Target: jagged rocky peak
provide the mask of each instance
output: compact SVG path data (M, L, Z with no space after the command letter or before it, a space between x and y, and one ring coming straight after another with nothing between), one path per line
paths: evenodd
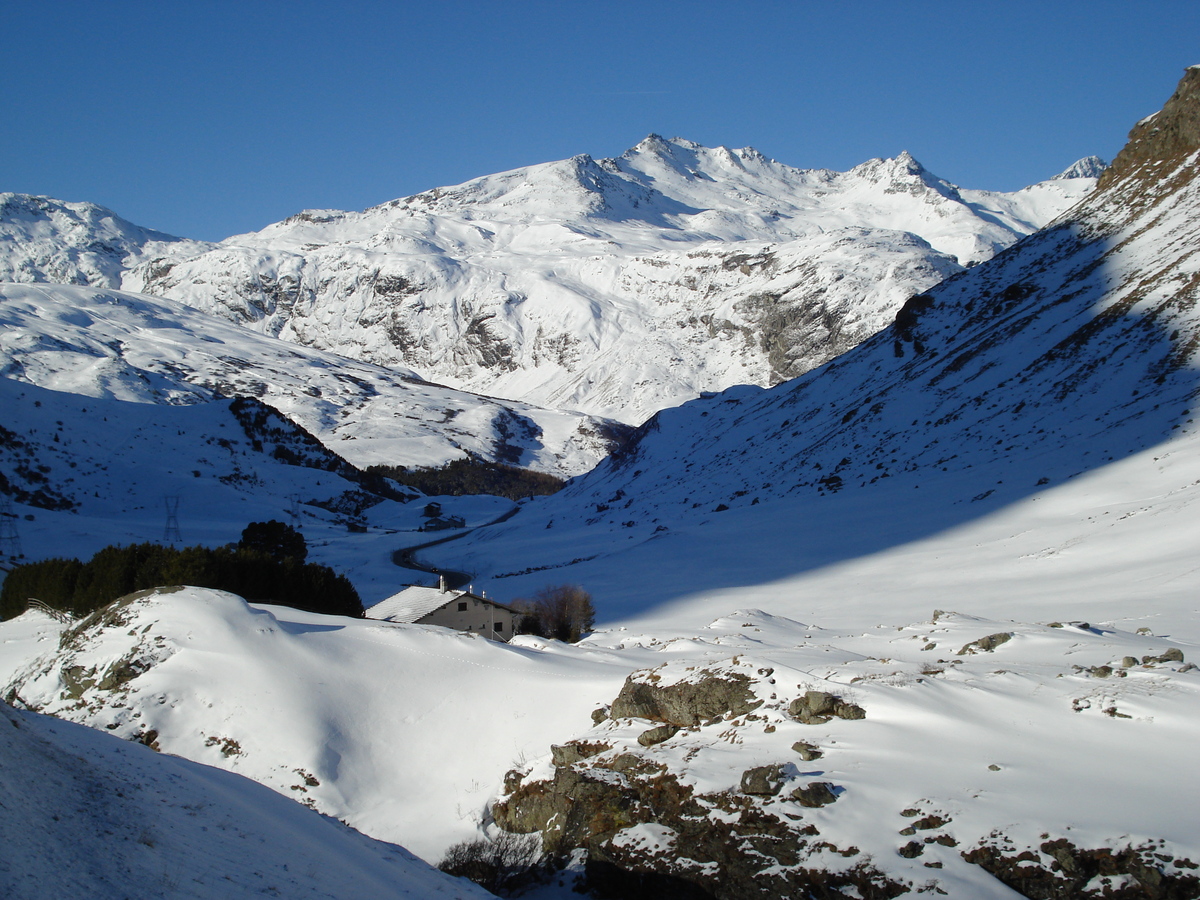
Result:
M1098 186L1102 189L1129 176L1155 177L1158 166L1165 163L1174 167L1200 149L1200 66L1193 66L1186 70L1174 93L1160 111L1138 122L1130 132L1128 142L1105 172ZM1154 170L1145 171L1147 165L1156 166Z
M1109 166L1101 157L1090 155L1077 161L1051 180L1060 181L1084 178L1099 178Z

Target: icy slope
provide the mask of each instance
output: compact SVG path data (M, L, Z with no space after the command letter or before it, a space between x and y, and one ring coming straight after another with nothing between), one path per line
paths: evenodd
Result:
M142 404L187 405L209 403L216 396L253 396L271 404L360 468L375 464L414 466L437 465L469 454L568 477L587 470L609 451L610 423L577 414L546 410L519 403L506 403L423 382L411 372L378 367L272 339L167 300L109 290L67 286L0 284L0 374L9 379L75 395Z
M166 755L85 728L18 711L0 702L0 790L4 798L0 808L0 894L11 900L87 897L93 900L123 900L130 896L221 899L272 895L293 898L468 898L492 896L469 883L442 875L401 848L372 841L244 779Z

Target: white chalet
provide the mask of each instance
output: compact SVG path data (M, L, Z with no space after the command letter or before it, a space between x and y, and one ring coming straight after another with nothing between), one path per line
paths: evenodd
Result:
M461 631L479 634L490 639L506 642L512 638L515 625L521 614L508 607L468 591L447 589L443 580L438 587L411 585L367 609L364 614L366 618L406 624L436 625Z

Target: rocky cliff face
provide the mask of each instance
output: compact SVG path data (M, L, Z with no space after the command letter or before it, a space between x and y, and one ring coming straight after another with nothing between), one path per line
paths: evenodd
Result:
M1192 66L1186 72L1175 92L1160 111L1138 122L1130 132L1127 144L1114 160L1110 168L1101 178L1099 186L1110 187L1115 183L1134 177L1145 179L1154 173L1176 168L1187 161L1200 147L1200 66Z

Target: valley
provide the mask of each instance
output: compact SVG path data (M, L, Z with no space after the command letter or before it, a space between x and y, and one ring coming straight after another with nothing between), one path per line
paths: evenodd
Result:
M1110 168L1092 161L1012 195L965 190L935 177L907 154L840 172L791 168L756 153L651 136L616 160L578 158L502 173L352 213L318 210L215 244L173 239L78 205L4 195L11 247L0 289L1 471L25 558L88 555L106 544L158 540L165 497L180 497L186 543L225 544L249 521L293 516L315 559L347 574L368 607L417 574L393 566L393 553L428 543L423 505L435 501L471 531L414 552L420 565L459 572L505 603L555 584L581 584L597 599L597 629L575 644L522 634L507 645L443 628L321 615L203 587L165 586L133 594L80 621L33 609L0 624L0 726L53 751L6 742L9 773L36 756L46 779L91 778L100 798L127 779L169 809L184 809L166 782L233 824L250 814L204 794L288 796L299 803L245 802L263 812L263 843L292 832L354 848L344 896L387 896L369 880L395 881L398 895L485 895L432 869L454 844L520 835L545 854L545 869L509 896L752 897L1189 898L1200 892L1200 821L1193 803L1200 683L1198 364L1200 67L1192 67L1160 112L1139 122ZM487 495L430 497L369 473L370 465L432 466L466 456L570 478L560 492L512 501ZM174 812L149 824L144 875L179 841L202 842ZM72 805L48 790L0 817L4 837L23 833L39 804ZM271 848L274 883L299 862ZM62 236L104 232L105 247ZM29 862L8 879L45 877ZM182 896L221 896L207 883Z

